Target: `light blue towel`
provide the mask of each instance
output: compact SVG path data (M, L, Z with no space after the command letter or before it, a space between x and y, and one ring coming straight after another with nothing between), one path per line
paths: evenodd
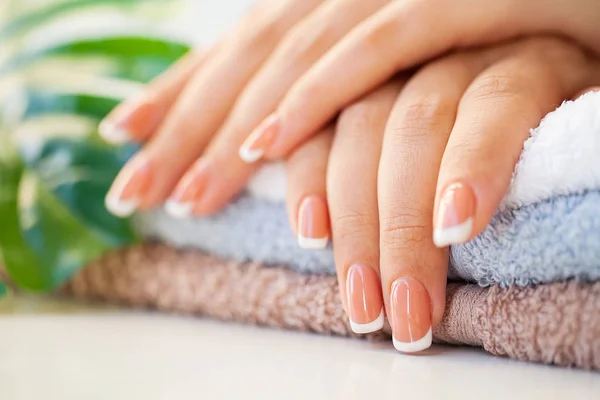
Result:
M515 210L498 212L489 226L482 234L467 244L452 247L449 277L476 282L482 285L515 283L520 285L552 282L566 279L595 280L600 279L600 192L596 191L578 195L562 196ZM252 260L269 265L285 265L304 273L335 274L335 267L331 249L318 251L301 249L290 229L284 206L245 196L215 217L183 220L175 220L162 211L151 214L139 220L139 228L149 236L182 247L194 247L223 257L240 261Z

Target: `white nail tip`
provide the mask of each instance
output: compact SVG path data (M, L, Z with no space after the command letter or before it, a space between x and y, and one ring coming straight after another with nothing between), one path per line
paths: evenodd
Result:
M250 164L255 162L262 158L264 151L259 149L253 150L245 146L242 146L239 150L239 157L245 162Z
M99 126L99 135L107 142L113 144L123 144L129 142L131 139L129 132L123 129L119 128L114 124L107 120L104 120Z
M401 352L406 353L412 353L421 351L426 349L430 347L432 343L432 329L430 328L424 337L414 342L401 342L393 338L393 344L396 349Z
M458 244L466 242L469 238L471 234L473 226L473 218L468 218L466 221L459 225L448 228L435 229L433 237L434 244L438 247L443 247L454 244Z
M193 205L190 203L180 203L173 200L168 200L165 205L165 209L167 213L173 217L180 219L191 216Z
M320 250L326 248L328 243L329 239L328 237L322 238L307 238L299 234L297 239L300 247L304 249Z
M384 324L384 313L383 307L378 317L373 321L369 323L363 324L359 324L354 322L350 319L350 326L353 332L359 334L364 334L378 331L382 329Z
M137 199L123 200L116 196L109 195L105 198L105 205L108 211L112 214L119 217L128 217L132 215L137 209L139 205L139 201Z

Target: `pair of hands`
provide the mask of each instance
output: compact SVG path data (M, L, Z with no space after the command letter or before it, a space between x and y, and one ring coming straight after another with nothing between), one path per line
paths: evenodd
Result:
M578 5L555 0L538 0L517 6L509 0L500 0L489 4L473 0L366 1L362 0L288 0L261 2L235 30L206 54L192 53L148 87L140 97L124 103L109 116L100 129L104 137L116 143L128 140L148 142L120 173L107 198L108 208L120 216L167 202L167 210L178 216L214 213L243 187L262 159L288 158L288 200L290 219L304 247L323 247L332 235L342 296L354 330L365 333L381 328L386 313L393 328L395 346L401 351L416 351L430 346L431 328L440 321L444 309L447 260L445 245L466 241L484 228L505 192L528 129L536 125L545 113L583 88L599 83L600 68L579 46L562 40L537 38L480 50L458 52L430 62L411 77L401 75L372 93L364 95L398 73L451 49L490 43L524 34L546 31L567 35L600 53L600 41L595 26L600 10L594 0L578 0ZM344 108L336 126L321 129Z

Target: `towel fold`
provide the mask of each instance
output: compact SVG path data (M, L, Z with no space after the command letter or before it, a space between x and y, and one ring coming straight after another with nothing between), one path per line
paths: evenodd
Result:
M354 336L340 302L339 289L334 276L299 273L283 267L265 267L256 263L245 264L233 261L228 261L193 250L181 251L165 245L149 244L110 254L79 273L65 288L66 293L85 299L96 299L134 306L212 317L217 319L344 336ZM490 353L522 360L600 370L600 283L564 282L523 288L515 286L504 288L493 286L486 288L471 284L452 283L448 287L446 313L433 334L437 342L481 346ZM389 338L389 328L385 332L371 335L372 339Z

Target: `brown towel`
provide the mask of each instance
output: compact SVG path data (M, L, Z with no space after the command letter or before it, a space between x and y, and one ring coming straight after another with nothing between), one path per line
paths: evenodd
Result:
M179 251L163 245L150 244L110 254L79 273L66 288L67 292L80 298L97 299L139 307L147 307L172 312L189 313L220 319L290 329L346 336L353 336L341 305L336 278L332 276L305 276L282 267L266 267L256 264L242 264L226 261L195 251ZM526 288L516 287L505 289L497 287L484 288L469 284L449 284L446 312L442 322L434 331L435 341L454 344L480 346L492 354L523 360L591 369L600 369L600 283L590 284L568 282Z

